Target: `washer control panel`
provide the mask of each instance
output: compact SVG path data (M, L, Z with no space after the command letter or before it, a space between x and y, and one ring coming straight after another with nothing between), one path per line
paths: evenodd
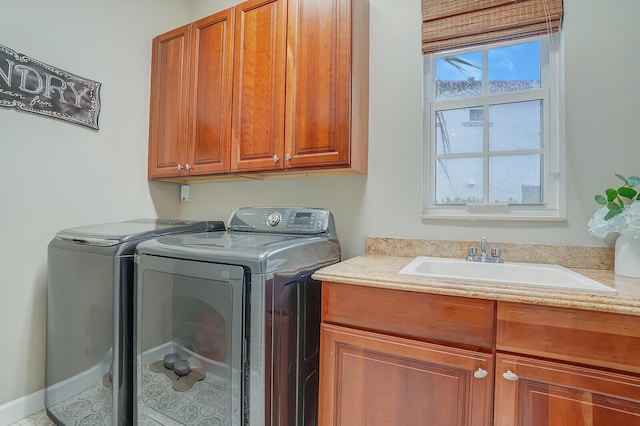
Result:
M230 217L228 225L228 230L255 232L289 233L302 234L314 234L327 232L329 227L331 213L324 209L295 207L251 207L237 209Z

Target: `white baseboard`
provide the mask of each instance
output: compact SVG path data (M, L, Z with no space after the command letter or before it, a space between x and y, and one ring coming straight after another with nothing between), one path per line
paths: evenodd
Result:
M108 359L82 372L55 384L51 385L46 389L45 402L47 407L51 407L64 401L78 394L99 382L108 371L109 369L110 360Z
M44 389L8 402L0 406L0 425L9 425L39 411L44 409Z

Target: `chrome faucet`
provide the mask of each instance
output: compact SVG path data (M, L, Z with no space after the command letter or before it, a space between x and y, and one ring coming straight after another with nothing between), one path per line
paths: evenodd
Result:
M499 263L503 263L503 260L501 256L501 249L497 247L491 249L491 255L487 255L487 248L486 237L482 236L480 243L480 248L481 252L479 256L477 253L477 249L475 246L471 246L466 261L476 262Z

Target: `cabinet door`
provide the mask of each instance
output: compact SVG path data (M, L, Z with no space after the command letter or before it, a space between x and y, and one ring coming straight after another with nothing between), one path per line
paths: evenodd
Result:
M201 175L228 172L230 168L231 118L233 47L233 7L198 21L192 23L191 82L189 136L187 170L189 175Z
M152 49L152 65L150 107L149 154L148 175L150 179L154 178L183 176L186 157L187 119L187 106L189 79L190 30L186 25L154 38Z
M232 172L264 170L278 170L283 168L284 134L284 90L286 41L285 36L286 0L251 0L236 6L235 37L234 85L231 168Z
M498 354L496 360L495 426L557 426L635 426L640 425L640 379L636 377L526 358ZM502 376L506 373L512 373L507 379Z
M320 426L374 426L407 425L470 426L491 425L492 401L492 356L485 354L332 325L323 324L321 332L320 397ZM485 377L474 377L479 368L488 373Z
M291 168L318 166L348 166L352 159L351 143L366 143L368 120L368 2L359 0L289 0L287 40L288 44L286 106L286 167ZM366 173L366 154L363 166Z

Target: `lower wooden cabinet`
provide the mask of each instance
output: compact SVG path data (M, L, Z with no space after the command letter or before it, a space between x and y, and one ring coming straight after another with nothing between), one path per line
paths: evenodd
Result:
M320 426L601 426L640 426L640 320L639 316L527 304L437 295L338 283L323 281L320 376Z
M616 373L517 356L497 354L496 359L495 426L640 426L640 378L629 375Z
M409 339L328 324L323 324L321 330L321 366L320 425L351 426L394 426L407 425L468 426L491 426L493 375L493 355L421 342Z
M498 302L497 313L496 347L498 352L496 359L495 426L640 426L640 320L637 316L506 302Z

